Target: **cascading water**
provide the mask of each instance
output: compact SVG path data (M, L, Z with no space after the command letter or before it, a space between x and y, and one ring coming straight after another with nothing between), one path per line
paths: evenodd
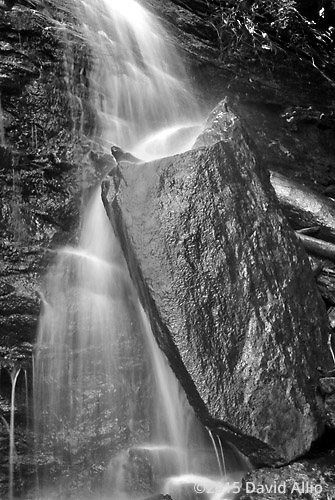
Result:
M141 158L150 159L176 153L190 148L201 124L197 103L189 89L184 68L176 52L171 44L165 41L168 37L152 15L134 0L76 0L76 16L81 22L83 33L92 51L92 65L89 73L91 105L99 117L96 133L101 144L110 145L111 141Z
M48 461L53 454L52 466L55 473L62 474L62 490L71 489L72 469L90 467L98 461L107 468L106 489L113 499L131 498L133 493L160 491L173 494L174 500L192 499L195 487L217 489L223 479L210 439L195 417L172 371L154 339L149 322L140 304L129 277L121 252L102 203L100 189L96 189L84 215L78 247L66 247L60 250L46 278L44 303L40 319L38 342L35 359L35 432L39 462ZM145 487L138 491L136 465L137 461L150 463L150 480L146 477ZM39 477L42 484L49 480L50 464L45 478Z
M84 214L78 245L60 249L47 275L35 357L34 380L36 452L45 474L39 474L40 483L45 485L54 475L62 491L69 491L78 483L85 486L85 495L96 487L94 477L100 478L100 470L105 468L105 495L114 500L127 499L156 492L170 493L174 500L191 500L208 488L207 497L215 500L225 498L227 487L218 492L217 485L221 485L224 461L214 449L209 435L196 419L171 369L155 341L147 318L132 285L121 251L104 208L99 187L92 196ZM188 148L197 132L199 117L195 100L187 89L185 72L172 47L167 48L163 40L166 36L151 14L133 0L76 0L75 11L93 54L89 78L91 105L97 115L97 125L93 142L100 148L116 144L145 159L176 153ZM72 479L76 470L77 480Z
M84 217L78 247L66 247L59 251L55 262L47 275L45 287L46 292L39 325L38 343L35 360L35 404L37 447L39 452L50 442L62 465L76 460L85 455L88 461L92 459L95 444L99 445L99 454L104 455L100 449L106 448L108 455L114 435L127 432L137 433L135 415L144 413L136 404L140 404L139 381L145 388L145 379L140 372L138 357L140 350L136 336L137 310L137 300L123 264L122 256L103 206L98 189L88 205Z

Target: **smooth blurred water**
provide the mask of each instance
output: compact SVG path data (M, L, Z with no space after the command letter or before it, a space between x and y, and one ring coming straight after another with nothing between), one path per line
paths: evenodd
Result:
M40 318L35 360L35 420L36 452L39 457L54 455L59 462L59 469L70 476L75 463L83 465L93 461L109 464L105 478L107 489L119 498L130 498L132 494L134 461L130 455L135 452L149 461L154 476L150 488L160 491L173 489L176 500L176 486L186 474L201 475L204 471L220 479L220 469L209 436L196 418L182 390L163 353L159 348L152 333L149 321L140 303L129 276L121 251L102 203L100 189L96 189L85 211L78 246L61 248L47 274L44 289L44 303ZM40 477L42 483L48 482L48 477Z
M174 500L197 499L196 482L207 478L211 487L225 481L222 473L224 460L214 448L208 431L199 423L163 353L159 348L151 330L150 324L132 284L120 247L106 213L98 187L84 210L78 244L59 249L45 279L34 367L34 396L36 451L37 460L44 463L44 473L38 478L45 488L48 483L48 475L59 479L65 497L73 487L72 476L76 474L85 488L85 498L97 498L89 494L91 485L85 482L95 471L91 467L106 468L104 486L100 485L107 498L118 500L148 495L153 492L172 493ZM179 152L190 148L199 131L200 119L197 105L188 85L185 71L165 32L150 13L134 0L75 0L74 9L85 38L91 49L91 61L88 72L91 106L98 116L94 140L105 147L115 144L144 159L150 159ZM148 464L150 484L143 485L144 479L137 470ZM221 496L208 494L206 498L225 499L226 488Z
M147 160L172 154L186 150L198 133L194 126L200 126L202 120L183 65L167 34L151 13L134 0L77 0L74 4L77 17L81 24L83 33L91 49L91 63L87 76L89 80L91 105L100 120L95 133L104 144L113 143ZM150 140L153 134L160 134L160 140ZM175 141L171 140L171 130L176 130ZM177 137L180 130L185 137L183 141Z
M132 418L132 411L122 399L133 396L129 393L137 388L129 388L121 395L122 384L116 382L123 374L118 374L121 362L119 356L135 357L129 344L134 335L134 320L137 300L122 260L121 253L102 203L99 188L93 196L85 211L78 246L62 248L58 253L54 263L49 270L45 282L45 298L40 318L35 363L35 413L36 427L35 432L43 448L44 436L48 435L53 447L59 441L59 451L63 454L61 448L77 448L80 453L90 444L81 440L93 440L103 433L114 433L117 419L122 417L127 425ZM130 340L123 343L121 352L121 337Z

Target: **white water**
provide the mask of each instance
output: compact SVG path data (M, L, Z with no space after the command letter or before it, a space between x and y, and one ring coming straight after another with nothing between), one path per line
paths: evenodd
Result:
M127 334L130 313L124 300L130 293L128 284L119 263L120 252L99 195L98 191L86 209L78 248L67 247L60 251L46 278L45 289L45 300L39 323L38 346L35 363L35 398L36 404L35 413L38 417L38 425L42 431L46 428L58 432L66 426L83 426L94 425L96 418L96 412L107 421L110 408L115 408L119 403L113 396L113 382L118 361L118 349L117 340L120 330ZM80 434L70 437L79 446ZM88 409L91 413L88 420ZM35 433L40 434L38 427ZM105 421L102 425L108 425Z
M151 13L134 0L77 0L75 4L84 35L92 51L92 65L89 76L92 109L98 114L99 122L96 132L97 140L106 145L113 143L146 160L186 150L198 134L195 126L199 126L201 122L197 104L192 94L183 65L168 36ZM177 146L170 139L172 130L181 131L185 138ZM161 134L160 142L150 140L152 134Z
M141 494L147 496L153 491L173 494L174 500L192 499L198 497L194 482L207 477L212 489L214 484L221 488L223 460L212 446L210 437L198 422L162 352L155 341L147 318L132 285L119 247L97 190L85 211L78 245L66 247L59 251L46 277L35 359L34 382L37 449L39 456L54 456L63 471L59 480L65 495L71 487L69 482L76 465L91 467L98 453L103 468L108 463L105 486L109 498L127 500ZM178 56L167 40L167 35L149 12L133 0L76 0L75 9L85 37L92 50L92 62L89 74L91 105L97 116L94 142L108 149L115 143L145 160L179 152L189 148L198 133L199 117L196 103L188 87L186 75ZM134 453L145 454L145 460L150 463L152 478L148 491L133 491ZM213 500L222 500L226 494L225 490L218 496L206 495Z
M151 488L168 493L173 489L175 500L182 498L176 494L176 485L190 474L199 475L205 471L221 480L214 450L204 429L197 421L164 355L157 345L146 316L133 288L121 253L105 211L98 188L85 211L78 247L65 247L60 251L46 278L44 304L40 320L35 362L35 404L37 447L38 455L56 452L63 462L78 460L78 455L86 455L89 462L92 458L90 449L105 440L104 436L116 435L127 430L126 446L119 454L113 449L112 440L107 439L107 451L99 452L104 463L112 456L106 478L106 489L118 498L130 498L132 494L132 478L124 472L133 467L130 449L145 452L150 461L154 477Z

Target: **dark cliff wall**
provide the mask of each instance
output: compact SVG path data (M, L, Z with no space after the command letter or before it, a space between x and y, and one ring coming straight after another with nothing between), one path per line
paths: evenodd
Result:
M1 199L1 249L4 256L0 267L2 313L0 321L1 346L13 346L23 341L34 342L40 300L37 294L45 267L52 257L48 251L75 237L75 230L84 189L97 180L87 172L83 174L84 166L90 163L87 155L90 150L90 143L86 136L93 129L94 117L86 102L88 89L83 69L88 63L88 50L76 36L67 34L64 26L53 20L49 11L36 10L20 4L10 11L1 8L0 33L1 40L0 85L1 119L0 170L2 194Z

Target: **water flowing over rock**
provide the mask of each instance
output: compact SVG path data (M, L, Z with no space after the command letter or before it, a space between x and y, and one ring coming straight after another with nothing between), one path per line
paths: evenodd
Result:
M0 63L0 133L1 235L0 246L5 256L0 267L1 292L0 301L2 312L0 316L0 331L1 345L15 346L24 341L33 342L35 337L40 301L38 294L40 287L40 277L47 263L46 249L55 247L73 237L78 219L78 209L81 203L83 186L87 187L95 183L100 175L87 176L85 186L79 158L83 160L82 165L88 164L89 142L85 136L90 128L89 113L82 112L82 128L79 132L76 126L76 118L79 111L79 87L84 96L79 75L82 62L87 54L86 48L78 43L75 56L69 47L65 51L63 33L49 16L22 6L17 6L11 11L1 11L0 27L3 51ZM70 87L64 67L70 58L75 82Z
M329 194L334 192L331 166L335 153L332 145L334 114L327 109L325 86L307 70L298 80L297 71L287 71L287 59L284 55L271 69L265 65L261 71L252 59L238 62L239 71L227 61L218 62L217 34L208 21L219 0L144 0L141 4L152 7L170 34L158 28L152 17L129 0L0 0L0 248L5 256L0 263L0 497L50 498L51 493L33 493L35 476L32 440L30 440L32 414L31 348L36 338L37 316L42 302L42 324L50 312L69 308L70 331L77 331L74 326L77 314L72 300L83 292L80 288L72 295L73 280L76 274L87 276L81 272L82 256L77 246L81 208L87 203L90 187L98 183L112 167L117 176L121 194L125 187L123 177L125 166L115 168L115 162L106 152L114 142L147 159L186 149L183 145L197 134L199 113L181 62L171 46L174 45L186 53L187 64L196 72L192 74L205 112L226 94L241 106L242 114L250 120L249 132L257 142L262 156L290 169L298 161L303 167L299 173L313 184L321 179ZM157 298L157 308L151 315L157 333L167 315L175 325L187 322L187 332L181 343L178 332L175 342L183 345L181 357L168 335L159 337L177 373L183 375L189 398L206 424L215 430L213 440L221 453L217 433L237 443L256 463L277 463L282 452L275 453L272 446L278 438L273 431L288 406L287 421L292 397L280 402L277 418L262 415L258 418L259 401L264 400L263 411L274 412L275 405L269 395L274 385L280 397L296 390L302 406L310 389L311 408L306 404L307 425L305 446L318 431L311 429L316 410L313 405L316 384L315 366L318 364L318 356L313 360L306 353L311 346L316 348L325 323L321 312L318 318L318 297L305 316L313 315L316 341L306 340L306 346L301 348L303 327L309 340L313 326L300 312L311 303L292 285L292 297L281 301L284 318L273 320L272 299L259 309L263 296L249 291L253 300L244 307L233 304L235 289L227 303L233 321L241 315L240 324L247 318L251 310L259 311L259 319L250 322L250 331L256 323L263 321L269 303L269 322L278 322L272 332L291 338L290 353L279 359L276 343L264 347L267 351L260 364L269 366L273 359L273 373L269 367L269 391L264 389L265 370L250 365L250 377L245 375L247 400L240 413L235 411L240 393L238 385L232 392L228 417L220 396L231 388L222 386L227 364L233 375L230 378L235 383L237 370L247 373L249 367L239 343L234 349L229 342L220 342L229 329L224 325L222 336L215 325L229 322L216 307L217 294L221 293L218 283L213 301L202 274L184 273L199 263L192 253L198 252L198 233L192 233L193 219L182 219L182 252L176 252L178 266L169 273L164 259L170 250L163 251L163 259L156 259L161 274L158 283L167 288L174 301ZM131 360L120 359L122 374L135 367L124 389L122 376L117 391L126 395L125 412L129 420L116 423L114 404L111 414L108 405L100 407L99 391L89 391L89 384L77 399L76 389L82 390L84 382L74 372L76 383L73 385L69 370L75 364L68 361L85 355L80 349L69 352L64 347L64 370L58 368L59 381L66 378L73 391L57 387L48 392L48 385L40 392L40 416L47 426L62 421L64 414L58 413L54 421L45 414L47 404L52 407L53 397L70 411L67 422L77 419L64 435L57 433L55 446L50 454L47 445L36 459L40 479L45 471L49 488L56 476L61 498L72 496L70 488L84 485L85 491L78 498L87 498L88 489L101 482L102 466L101 456L109 460L111 449L117 454L121 446L137 438L132 413L139 417L139 407L148 412L155 421L155 437L162 435L162 414L171 414L175 422L182 422L172 441L194 446L194 431L190 439L187 419L195 417L187 405L187 418L175 409L187 402L174 380L174 391L167 397L165 391L153 395L152 386L143 382L149 364L138 342L124 340L135 355ZM138 493L146 495L152 486L153 461L162 450L171 452L168 446L134 447L113 457L122 481L137 476ZM236 257L236 269L252 277L246 280L246 287L256 286L258 292L258 260L268 262L275 253L287 255L277 244L283 233L270 230L276 251L255 256L250 249L249 265ZM110 391L114 383L103 383L109 371L101 363L103 359L108 366L110 354L106 347L100 360L93 355L100 350L97 342L89 360L94 358L91 385L102 381L102 393ZM207 434L207 452L202 455L189 447L187 453L198 462L198 469L209 474L218 468ZM277 266L268 266L268 282L275 279L279 285L268 286L279 309L280 287L288 275ZM221 262L215 241L208 252L213 284L217 277L225 286L226 275L234 275L234 265L226 267L227 273L216 272L213 261ZM334 393L323 386L320 389L326 400L327 425L334 425ZM44 286L45 297L41 292L41 278L51 261L50 274L58 269L58 282ZM302 284L309 290L310 275L299 266L287 264L293 275L301 271ZM204 329L206 336L193 336L193 326L188 325L193 321L199 326L207 323L209 310L215 311ZM192 287L169 288L170 278L179 273L181 281L190 281ZM148 407L146 396L150 393L154 401L166 400L157 415ZM46 385L55 381L52 363L41 371ZM94 419L81 420L76 410L90 401L89 415ZM208 150L209 158L190 153L190 160L213 163L212 153ZM167 53L161 40L147 32L154 26L160 37L168 41L171 51ZM233 253L249 254L238 245L228 253L228 260L234 260ZM145 177L138 183L144 194L155 181L151 178L144 187ZM213 309L193 307L196 301L214 303ZM146 224L154 223L160 212L149 211ZM184 477L185 484L180 486L193 489L195 478ZM128 412L134 401L129 394L136 391L140 404ZM267 175L256 164L257 175L267 184ZM226 364L222 351L232 347L233 353ZM176 478L171 479L171 496L176 500ZM215 170L200 167L199 178L209 172L209 178ZM95 321L84 324L83 330L94 332ZM97 301L89 301L82 306L87 314ZM243 147L243 133L235 147L236 156ZM300 355L304 373L295 378ZM249 195L241 198L236 205L248 206ZM174 197L182 206L189 201L184 195ZM234 241L234 227L228 226L227 235ZM284 382L273 382L274 373L284 377ZM159 365L163 357L153 340ZM101 421L106 417L106 425L98 439ZM147 422L142 429L142 439L149 433ZM287 326L294 314L296 329ZM333 99L333 88L329 85L328 102ZM193 362L200 343L200 361ZM152 69L155 73L154 83L147 78ZM102 290L106 273L95 291ZM117 25L111 28L107 18L113 18ZM150 249L143 231L143 247ZM320 351L320 366L327 364ZM169 498L158 494L149 500ZM153 41L160 47L152 54ZM172 474L176 461L169 460ZM299 249L295 255L305 263ZM76 480L67 473L75 469ZM42 439L51 446L46 432ZM154 279L152 297L158 288ZM240 427L240 420L246 422L247 429ZM314 85L322 89L318 98ZM305 388L305 376L312 376ZM146 479L148 482L146 491L141 488ZM224 468L224 457L220 455L221 467ZM115 305L106 308L108 316ZM213 230L221 233L220 223ZM199 206L197 197L190 203ZM301 436L294 437L292 448ZM289 433L284 429L282 442ZM221 158L216 147L214 157ZM315 291L308 292L310 302ZM54 347L57 352L57 339L55 334ZM137 265L131 267L135 277ZM178 301L174 312L169 309ZM241 360L235 370L235 359ZM255 212L255 221L262 211ZM179 296L184 289L185 300ZM136 481L130 481L130 491ZM63 286L64 296L58 293Z
M31 368L33 344L35 340L41 301L41 281L46 268L58 247L76 239L80 208L90 187L98 182L107 163L107 172L114 164L110 156L106 160L90 153L92 142L88 137L92 127L93 115L89 106L82 68L87 64L88 49L74 28L68 41L65 35L70 13L53 4L44 9L40 1L35 2L21 2L11 10L4 10L0 1L0 37L1 47L0 70L0 224L1 231L0 252L3 256L0 263L0 418L0 438L2 449L0 468L0 498L8 497L8 481L9 432L6 426L11 420L11 372L21 367L16 386L15 415L15 437L16 451L14 467L24 479L15 482L14 494L32 477L33 459L31 455L33 450L29 428L32 417L32 372Z
M104 209L98 189L81 218L77 245L74 239L61 249L55 249L53 262L47 274L43 288L43 302L34 357L34 411L36 456L45 461L37 470L39 494L44 495L44 487L52 488L57 481L56 491L72 488L64 477L72 477L86 489L106 470L104 486L117 499L131 494L172 493L175 500L182 500L182 491L187 490L193 498L194 482L206 471L214 482L220 481L223 473L223 448L221 442L199 424L163 354L156 343L123 264L123 259ZM189 127L177 121L191 117L195 109L192 97L184 84L173 71L177 59L164 43L160 27L144 8L134 0L120 1L87 2L79 0L75 5L85 40L92 51L91 65L80 73L82 83L88 79L89 89L88 103L73 91L69 96L77 105L88 105L94 117L88 135L94 137L90 144L93 150L88 155L98 177L99 167L119 172L112 157L107 158L103 151L110 136L124 145L136 143L155 130L160 132L154 138L161 156L165 143L174 150L184 150L183 142L190 143L189 131L193 137L198 133L196 125ZM79 112L74 121L80 135L84 133L85 117ZM65 41L71 40L74 32L65 28ZM71 64L65 74L72 89ZM120 147L113 147L115 159L122 153ZM242 467L232 471L239 480ZM161 106L160 99L166 100L166 107ZM191 112L186 117L185 108ZM61 23L55 26L63 30Z
M323 431L322 408L318 407L318 367L329 368L330 356L326 345L328 328L325 308L317 291L305 253L279 212L267 175L261 171L246 134L240 131L229 141L144 164L119 163L121 178L116 197L108 199L114 209L119 234L132 276L149 313L154 332L199 416L210 426L226 431L231 440L256 463L278 463L288 461L304 453Z
M82 1L76 0L74 4L77 18L80 23L83 34L89 45L92 53L92 62L87 71L89 81L91 105L98 117L98 125L95 131L102 145L107 146L112 139L117 145L131 150L140 156L152 159L172 152L180 152L182 141L190 147L199 130L200 114L182 62L176 50L169 41L169 37L150 11L146 10L141 4L130 0L117 1L99 0Z

